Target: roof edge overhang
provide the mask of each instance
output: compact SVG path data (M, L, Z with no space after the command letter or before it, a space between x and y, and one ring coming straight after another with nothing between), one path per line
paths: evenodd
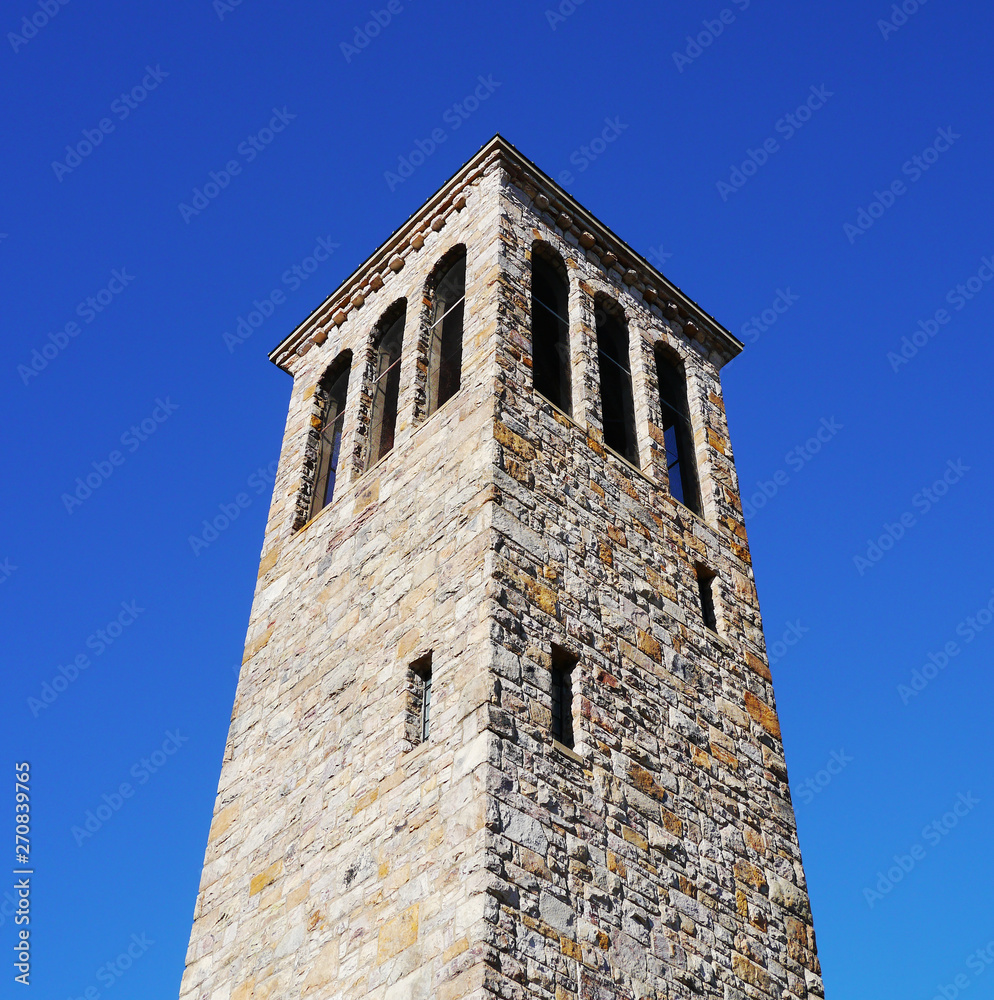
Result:
M684 322L684 332L703 343L721 359L720 367L736 356L745 345L577 201L498 133L490 140L415 211L269 354L270 361L290 373L293 356L303 355L313 344L323 343L328 333L327 327L342 325L358 294L361 305L363 286L369 283L367 276L403 265L403 251L419 248L432 221L466 204L460 192L500 160L515 182L525 190L540 211L551 215L556 226L575 229L594 246L615 258L607 266L618 270L626 283L635 287L651 307L655 303L668 305Z

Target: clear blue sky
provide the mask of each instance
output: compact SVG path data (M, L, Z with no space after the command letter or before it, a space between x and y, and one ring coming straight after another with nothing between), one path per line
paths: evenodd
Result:
M379 34L356 46L370 3L176 2L154 9L117 0L11 0L0 15L3 106L0 236L3 459L0 600L4 623L3 766L33 764L35 995L61 1000L93 990L120 1000L177 996L270 495L266 469L278 454L291 381L265 354L486 140L499 130L597 215L747 343L723 376L739 475L753 511L748 524L773 665L773 673L829 997L929 1000L960 976L968 996L994 996L994 969L973 955L992 941L990 830L994 808L990 763L994 577L991 534L990 337L994 305L991 166L992 19L987 3L927 4L888 29L891 0L802 4L771 0L617 4L589 0L550 20L545 1L471 5L404 0ZM189 538L241 492L252 498L231 527L194 555ZM126 782L133 792L90 837L72 833ZM90 663L43 709L29 703L80 654ZM405 179L385 176L437 128L445 138ZM278 289L269 318L245 340L234 341L240 318ZM338 248L311 273L294 274L322 239ZM98 485L80 503L65 500L89 474ZM912 869L887 890L896 854ZM915 675L951 642L946 666ZM5 959L0 996L18 996ZM14 935L7 916L0 934L8 959ZM614 140L583 152L609 126ZM132 945L131 967L109 966Z

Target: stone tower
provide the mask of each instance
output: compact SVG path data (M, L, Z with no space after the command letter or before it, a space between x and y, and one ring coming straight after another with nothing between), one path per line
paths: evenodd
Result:
M276 348L271 359L293 378L291 401L181 991L182 1000L401 1000L629 998L801 998L824 995L719 377L743 345L500 136L489 142Z

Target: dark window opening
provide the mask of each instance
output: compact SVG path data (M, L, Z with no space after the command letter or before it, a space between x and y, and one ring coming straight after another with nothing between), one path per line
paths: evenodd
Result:
M623 456L634 465L639 465L629 353L629 336L627 326L619 307L608 301L598 303L596 314L596 330L599 364L601 403L605 445Z
M553 646L551 667L552 679L552 737L563 745L571 749L575 746L573 707L573 674L578 658L559 646Z
M571 415L571 387L568 333L568 282L555 265L532 250L532 315L533 381L534 389L563 411Z
M714 592L715 575L702 567L697 567L697 581L703 621L706 627L713 631L717 632L717 619Z
M466 255L464 251L440 276L434 288L432 299L431 324L429 332L428 375L428 396L427 411L429 415L439 408L459 390L461 378L462 348L465 293Z
M432 692L432 654L428 653L413 663L410 668L411 675L410 679L412 690L410 727L413 744L422 743L428 740L431 728Z
M315 485L313 497L312 516L333 501L339 464L349 377L349 366L346 362L327 390L327 401L322 415Z
M682 372L661 350L656 351L656 362L670 493L680 502L698 515L701 508L699 487L696 465L693 430L690 418L686 382Z
M407 307L402 307L399 314L382 333L375 353L373 382L371 388L372 399L369 434L369 448L367 468L371 467L391 450L394 444L399 395L401 354Z

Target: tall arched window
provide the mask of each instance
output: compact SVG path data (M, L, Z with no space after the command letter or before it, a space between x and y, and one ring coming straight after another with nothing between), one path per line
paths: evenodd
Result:
M406 313L406 301L402 300L390 308L381 320L374 335L373 373L370 387L371 401L369 435L366 468L370 468L393 448L397 415L400 377L400 364Z
M595 304L596 314L596 331L599 365L601 404L605 444L623 456L634 465L639 464L629 352L629 334L623 311L616 303L605 297L598 297Z
M443 259L440 271L429 294L430 319L428 355L427 415L439 408L459 390L461 375L466 259L465 247L460 247L451 261Z
M563 263L556 253L548 249L539 241L532 248L532 321L533 383L535 390L568 414L572 414L571 401L570 359L568 336L568 281Z
M683 367L658 346L655 352L670 493L679 501L696 513L700 513L700 500L692 424L690 419L686 380Z
M321 422L314 487L312 498L311 517L333 501L340 458L343 427L351 362L351 352L344 352L330 367L320 382L318 392L322 398Z

